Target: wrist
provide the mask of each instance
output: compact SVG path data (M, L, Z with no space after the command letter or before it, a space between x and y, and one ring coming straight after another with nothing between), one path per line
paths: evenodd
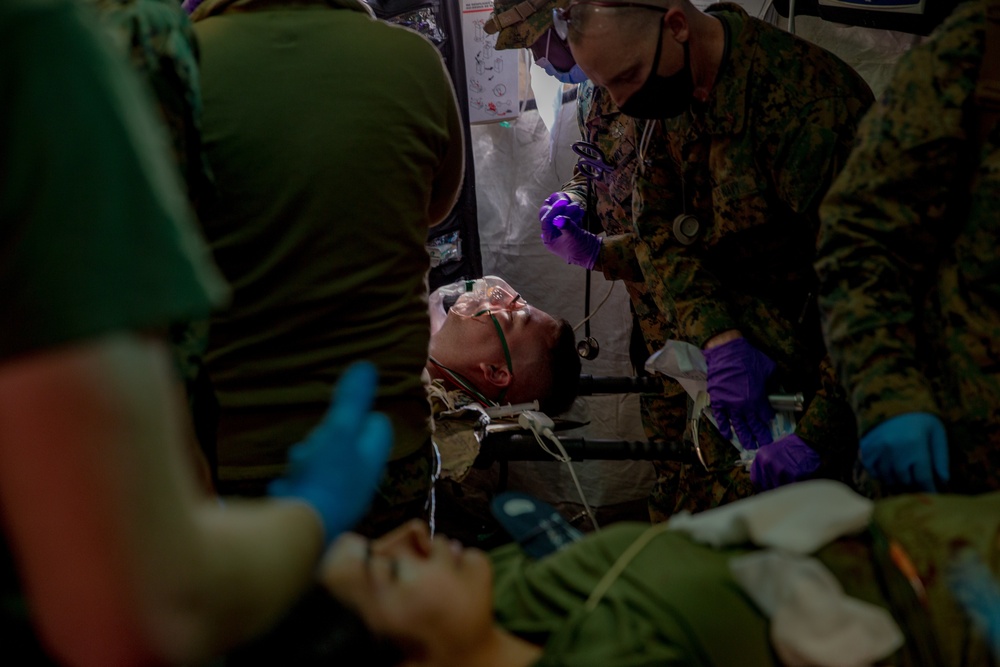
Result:
M720 333L708 339L703 346L703 350L707 350L733 341L743 337L740 331L735 329L731 329Z

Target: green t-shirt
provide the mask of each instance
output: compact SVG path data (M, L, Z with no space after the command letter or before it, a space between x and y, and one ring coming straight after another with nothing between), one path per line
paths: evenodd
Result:
M377 406L391 417L395 433L394 460L412 453L429 444L429 412L420 375L426 361L429 332L425 279L430 266L426 245L430 205L445 193L461 165L462 136L453 90L439 54L429 41L411 30L378 21L345 3L298 3L238 2L231 12L225 3L206 3L203 7L220 6L218 15L198 9L195 26L201 49L204 144L217 185L218 201L199 216L221 269L234 288L233 306L212 319L207 364L220 403L219 458L222 481L265 481L281 473L288 448L309 432L328 407L331 388L348 363L361 358L375 362L381 374Z
M499 624L515 634L546 648L538 666L613 667L717 666L748 665L759 667L777 664L769 647L767 622L731 577L727 561L738 551L720 551L696 544L678 533L661 532L632 559L592 612L584 609L585 601L614 562L650 526L636 523L619 523L587 536L583 541L539 561L532 561L514 544L492 552L495 569L494 608Z
M171 322L207 314L214 299L222 296L225 290L193 225L189 208L167 152L166 139L152 112L148 96L123 61L91 37L94 26L88 12L58 0L3 2L2 24L4 54L0 71L0 99L5 100L0 115L0 222L0 298L5 325L0 329L0 359L119 330L165 329Z
M88 10L69 0L5 0L0 5L0 207L0 364L18 356L119 331L163 330L175 320L205 315L226 290L194 228L148 97L122 59L107 49ZM48 661L37 653L6 546L0 542L0 642L5 656L18 656L18 664L43 664Z

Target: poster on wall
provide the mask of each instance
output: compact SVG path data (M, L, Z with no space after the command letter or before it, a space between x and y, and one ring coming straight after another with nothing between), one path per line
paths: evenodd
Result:
M499 122L516 118L519 113L519 88L518 84L520 49L495 50L497 34L489 35L484 32L483 26L493 10L493 0L461 0L462 29L470 123L482 123Z

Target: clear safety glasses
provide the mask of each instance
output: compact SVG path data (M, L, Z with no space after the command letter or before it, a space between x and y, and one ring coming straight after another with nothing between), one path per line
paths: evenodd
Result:
M512 378L514 374L509 347L497 314L522 310L528 306L527 302L502 279L490 276L475 281L475 287L461 296L452 307L450 311L461 317L477 318L487 314L492 321L500 341L508 371ZM504 388L497 400L498 403L502 402L508 389Z
M503 280L494 276L488 276L471 282L468 288L456 301L450 311L461 317L471 318L478 317L487 313L498 313L506 311L516 311L528 307L526 301Z
M636 2L616 2L612 0L581 0L578 2L574 2L563 8L557 7L552 9L552 19L553 27L558 37L564 41L568 41L569 27L571 23L571 12L576 6L587 5L599 7L638 7L666 11L666 8L659 4L652 2L648 3Z

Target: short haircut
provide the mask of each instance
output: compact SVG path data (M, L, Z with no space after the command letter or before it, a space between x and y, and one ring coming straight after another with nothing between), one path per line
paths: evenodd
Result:
M367 627L359 616L332 596L326 589L317 584L301 598L278 624L265 634L231 652L225 659L226 667L273 667L277 665L287 665L297 667L329 667L334 666L395 667L403 661L403 652L387 640L375 636Z
M626 6L616 7L585 5L579 5L573 10L572 20L569 25L571 41L578 41L580 37L586 34L594 17L600 14L606 16L610 13L613 13L616 28L626 35L637 35L650 30L657 25L656 21L650 19L650 14L655 8Z
M549 415L557 415L569 410L578 394L581 368L581 361L577 349L575 335L572 327L567 320L559 318L559 331L555 344L549 351L552 376L551 386L547 395L539 400L539 409Z

